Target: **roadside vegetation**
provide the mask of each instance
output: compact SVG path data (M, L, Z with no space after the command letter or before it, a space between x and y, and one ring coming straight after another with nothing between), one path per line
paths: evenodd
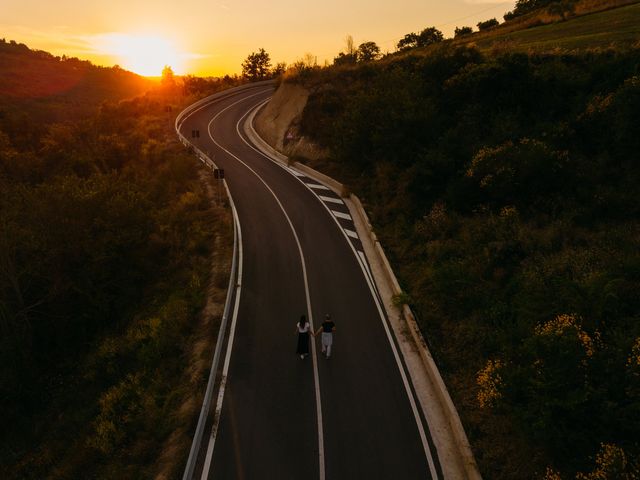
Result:
M300 159L344 182L362 199L420 323L458 409L485 479L640 479L640 236L639 167L640 45L627 43L600 48L524 53L505 49L490 51L438 41L425 49L418 48L382 59L288 74L286 81L301 83L311 92L302 117L290 132L318 144L331 153L323 158ZM636 6L598 14L606 26L614 12L625 18Z
M151 478L177 478L184 466L205 383L228 276L232 239L231 217L224 205L212 204L196 162L176 139L172 123L181 105L234 84L237 80L175 79L167 69L160 86L118 69L103 69L75 60L58 59L11 42L0 45L8 69L24 76L20 88L0 92L0 406L3 430L0 435L0 477L4 479ZM64 78L79 70L67 66L79 64L82 78L102 79L103 90L89 80L77 96L69 89L42 90L48 76ZM220 310L206 322L202 315L208 288ZM48 69L31 78L20 67L45 61ZM143 88L149 93L123 101Z

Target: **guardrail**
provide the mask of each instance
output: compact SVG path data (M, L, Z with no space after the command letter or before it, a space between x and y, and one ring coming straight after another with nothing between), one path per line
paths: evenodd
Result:
M211 406L220 358L223 346L227 323L237 279L238 245L238 227L237 213L225 179L223 184L229 198L233 213L234 244L233 249L232 263L226 300L215 349L214 356L209 374L206 390L189 454L183 475L183 480L191 480L193 476L204 433L206 422ZM187 117L202 107L214 102L246 90L267 85L274 82L270 81L258 82L241 86L211 95L192 104L179 113L175 121L175 127L177 135L183 145L192 148L197 158L204 164L212 169L217 168L215 162L206 154L190 142L180 131L182 124Z
M248 90L277 83L275 80L266 80L264 81L256 82L243 85L222 91L204 98L190 105L178 114L175 121L175 128L177 133L183 144L187 145L189 143L186 139L180 132L180 128L185 118L199 108L220 99Z

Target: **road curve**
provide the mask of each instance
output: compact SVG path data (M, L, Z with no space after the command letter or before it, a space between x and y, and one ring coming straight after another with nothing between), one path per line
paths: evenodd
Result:
M227 479L406 479L443 478L427 419L416 405L415 395L391 332L371 284L361 246L346 207L335 194L317 182L274 163L253 147L241 128L246 115L271 96L274 87L261 86L219 98L185 117L179 129L191 142L206 153L222 168L237 211L241 234L237 305L230 328L219 423L206 434L196 478ZM337 326L331 360L315 352L304 361L295 355L295 323L305 313L318 328L326 312L331 314ZM201 132L199 138L190 138L193 130Z

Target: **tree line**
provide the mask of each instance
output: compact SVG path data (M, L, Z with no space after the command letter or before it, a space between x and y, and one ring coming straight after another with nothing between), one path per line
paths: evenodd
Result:
M223 80L201 85L193 79L171 84L168 73L164 87L128 101L106 101L90 114L63 122L39 121L37 105L4 109L0 121L0 380L0 409L4 421L0 438L0 477L5 478L146 478L156 476L163 446L186 420L177 413L198 388L200 379L184 379L185 365L209 277L214 235L220 236L222 244L231 245L231 230L223 208L212 208L193 159L175 139L173 120L183 87L194 95L226 86ZM189 440L176 435L174 462L180 468ZM48 104L55 117L68 116L63 106Z

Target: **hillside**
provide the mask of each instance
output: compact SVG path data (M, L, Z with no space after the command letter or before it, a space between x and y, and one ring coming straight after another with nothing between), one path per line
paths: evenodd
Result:
M127 100L150 84L144 79L117 69L102 69L78 60L59 59L20 45L1 43L2 113L0 124L0 411L3 419L0 435L0 479L109 479L178 478L185 463L212 352L211 336L222 312L232 245L231 217L225 205L212 201L212 186L177 139L173 127L175 112L188 99L176 88L157 88ZM204 84L202 88L223 88L225 84ZM206 301L208 315L201 314Z
M26 45L2 39L0 43L0 69L2 73L2 82L0 82L0 125L4 125L5 130L12 127L6 123L8 117L20 116L22 125L28 124L28 118L33 117L45 122L58 121L90 115L103 101L116 101L136 96L148 90L154 85L152 81L116 67L111 68L99 67L76 58L56 57L46 52L29 49Z
M640 2L630 5L608 10L602 12L582 15L563 22L557 21L542 25L512 22L508 22L490 32L483 32L454 40L455 44L475 46L482 50L497 48L522 51L550 51L554 49L571 50L590 48L604 48L614 45L619 48L624 45L630 46L640 41Z
M640 477L640 306L636 293L640 287L640 211L636 193L640 178L638 126L640 122L640 47L630 42L597 50L584 42L577 51L525 53L507 48L487 50L445 43L441 45L354 66L309 69L289 78L280 90L295 92L305 110L272 137L287 151L345 184L362 199L411 304L457 406L484 478L495 480L546 479L634 479ZM588 21L608 25L612 11L593 15ZM297 110L276 94L276 99L291 113ZM272 107L264 114L276 119L281 112ZM553 27L573 28L578 18Z

